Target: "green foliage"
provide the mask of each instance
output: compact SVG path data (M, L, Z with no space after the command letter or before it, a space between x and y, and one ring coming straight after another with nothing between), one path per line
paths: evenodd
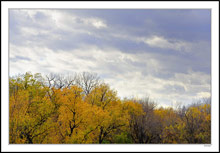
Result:
M127 132L122 132L114 136L113 143L120 144L129 144L133 143L132 140L132 139Z

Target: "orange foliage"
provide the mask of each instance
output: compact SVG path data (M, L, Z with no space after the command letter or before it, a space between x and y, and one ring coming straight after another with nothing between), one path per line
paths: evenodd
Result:
M120 100L117 95L117 92L113 90L105 83L100 84L96 83L91 87L87 85L89 88L89 92L82 89L82 84L78 85L69 79L68 85L48 86L45 79L38 73L33 75L30 72L20 76L10 78L9 83L9 133L10 143L20 144L27 143L42 143L46 144L75 143L159 143L210 143L211 139L211 108L210 104L202 104L198 106L190 106L184 113L184 115L180 115L178 111L171 108L154 108L154 104L140 103L133 100Z

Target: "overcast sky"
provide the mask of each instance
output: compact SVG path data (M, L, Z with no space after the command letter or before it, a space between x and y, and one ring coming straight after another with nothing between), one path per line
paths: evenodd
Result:
M110 84L111 88L117 90L119 97L136 97L140 98L148 96L161 105L166 106L180 102L184 104L188 104L200 98L206 97L210 97L211 79L211 17L210 10L134 10L38 10L34 10L14 9L9 12L10 22L9 32L10 36L10 76L27 72L47 74L51 72L64 74L85 71L97 73L105 82Z

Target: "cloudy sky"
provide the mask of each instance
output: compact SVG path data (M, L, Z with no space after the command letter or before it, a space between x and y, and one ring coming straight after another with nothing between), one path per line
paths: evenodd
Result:
M188 104L200 98L210 96L211 80L211 10L155 10L151 9L147 10L130 10L126 9L120 10L62 10L12 9L9 11L10 57L10 76L29 71L33 73L40 72L38 73L47 74L51 72L64 74L87 71L97 73L105 82L110 84L111 88L117 90L119 97L136 97L140 98L148 96L161 105L166 106L180 102L184 104Z

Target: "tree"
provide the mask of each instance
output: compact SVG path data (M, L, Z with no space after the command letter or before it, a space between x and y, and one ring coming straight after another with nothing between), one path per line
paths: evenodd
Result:
M90 109L88 104L82 101L83 91L80 87L74 86L73 85L70 89L66 88L63 89L62 94L63 95L60 99L61 102L62 100L62 105L61 105L59 110L60 114L58 120L60 133L63 139L63 142L70 143L79 143L82 138L83 138L82 135L83 131L86 127L88 119Z
M211 141L211 123L210 104L201 104L201 105L189 107L187 111L186 112L184 119L186 126L186 130L187 134L186 138L189 144L190 143L210 143Z
M27 72L27 73L9 78L9 143L21 144L25 143L44 144L53 144L68 143L72 144L79 143L88 143L92 144L97 143L179 143L211 143L211 99L203 99L191 105L173 108L170 107L166 108L162 107L158 108L156 104L148 98L138 100L136 99L126 99L122 100L117 96L117 92L111 89L109 85L100 82L97 76L90 73L83 73L79 75L67 76L51 74L45 77L38 73L34 74Z
M47 97L45 97L46 92L42 86L41 82L39 82L36 78L40 77L40 75L32 75L31 73L27 73L15 80L19 80L18 84L14 79L10 80L10 85L11 87L9 100L10 100L9 106L10 118L10 143L43 143L44 139L48 134L50 127L51 123L50 117L51 111L52 105Z
M99 85L100 81L99 77L95 73L83 72L82 74L78 74L76 77L76 81L77 85L79 85L83 90L86 96L87 95L95 88L95 87Z
M71 87L71 86L76 84L76 74L71 76L72 75L63 76L65 75L51 73L48 75L46 75L46 84L45 82L46 86L48 86L50 88L54 88L58 89L67 88Z
M111 104L112 102L119 101L119 98L117 96L117 92L110 89L109 85L108 85L104 83L102 84L101 84L93 89L90 94L86 97L86 101L91 104L94 105L100 106L103 110Z
M157 127L158 127L157 120L155 120L154 110L156 106L157 105L148 98L146 98L142 100L133 100L133 104L138 103L135 105L140 105L138 106L142 108L137 109L139 113L137 114L130 114L131 118L130 123L130 134L132 138L134 143L153 143L159 139L159 135Z
M94 88L89 94L86 98L85 101L90 104L94 107L97 107L98 109L97 113L94 114L94 120L95 125L93 129L97 129L94 132L97 137L96 138L98 143L103 143L104 140L111 141L112 138L111 135L112 134L124 126L126 126L127 121L126 120L125 116L122 111L122 108L121 103L118 97L116 92L110 89L110 87L106 84L100 84L100 85Z

